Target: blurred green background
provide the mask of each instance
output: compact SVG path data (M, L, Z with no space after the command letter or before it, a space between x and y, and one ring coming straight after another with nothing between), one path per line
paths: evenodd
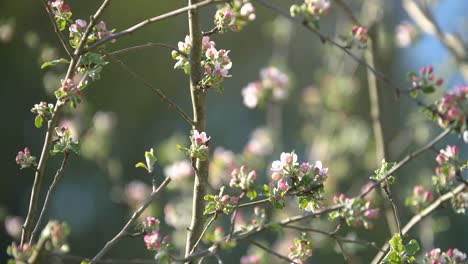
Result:
M282 19L270 10L254 3L258 18L241 32L213 36L217 47L229 50L233 62L232 77L225 80L223 93L207 92L207 127L211 148L223 147L236 153L236 165L245 163L258 170L260 183L268 180L267 165L283 151L296 150L302 160L321 160L329 170L330 180L325 187L328 197L341 192L356 195L377 166L370 115L366 71L334 47L322 44L318 38L303 28ZM102 79L90 85L85 92L85 101L75 110L67 111L60 122L74 129L83 145L81 157L74 154L54 197L47 216L68 222L72 230L70 241L71 255L91 257L119 230L128 218L135 203L129 200L129 183L133 181L152 183L142 170L134 169L135 163L144 159L144 151L154 146L160 160L157 173L162 179L165 167L182 158L175 144L186 144L190 127L151 91L115 64L110 64L102 71ZM42 147L45 129L35 129L31 107L40 101L55 102L53 94L66 69L60 66L41 70L40 65L45 61L65 56L40 1L0 1L0 93L3 128L0 133L2 176L0 182L0 262L6 262L5 250L14 238L7 234L5 222L13 216L26 216L33 176L32 171L20 170L13 160L17 152L27 146L38 156ZM367 12L373 8L377 13L377 67L402 87L409 87L405 72L434 64L436 75L445 78L445 90L464 83L451 56L437 39L423 34L412 42L411 47L399 48L395 43L395 28L403 20L408 20L398 1L354 1L345 1L364 25ZM429 121L406 98L396 99L391 88L379 83L384 132L389 161L397 161L441 131L436 124ZM173 70L174 61L166 48L149 48L120 56L132 69L191 113L188 79L182 72ZM418 239L425 251L433 247L468 249L468 230L465 216L456 216L450 209L441 209L412 231L412 236ZM242 105L241 89L251 82L259 79L259 69L273 65L289 73L292 85L289 98L283 105L251 110ZM164 222L163 230L173 234L178 250L183 246L192 178L178 180L149 211ZM103 15L108 27L120 31L142 20L184 6L184 1L140 1L113 1ZM176 45L188 32L186 14L148 26L107 46L108 52L148 42L158 42ZM397 183L394 188L396 200L402 210L402 218L405 223L413 214L404 206L404 200L417 182L429 187L435 164L435 153L428 152L397 173ZM465 40L468 36L466 13L468 2L463 0L442 0L433 2L432 9L443 30L460 34ZM266 155L255 157L246 153L245 147L254 129L266 126L273 130L274 146ZM330 12L321 22L321 32L335 37L348 33L352 25L340 7L332 4ZM343 259L334 241L315 234L311 236L315 246L312 262L342 263ZM152 258L141 239L125 239L108 254L113 258ZM383 215L372 231L344 228L340 234L360 237L380 244L390 235ZM264 234L259 237L261 242L283 250L297 233L292 232L283 234ZM98 6L98 1L69 1L75 18L87 18ZM353 263L366 263L376 252L372 249L346 245ZM225 261L245 255L259 252L243 243L238 249L225 252L220 255ZM215 6L202 9L203 30L212 29ZM62 158L53 156L47 166L45 184L49 183ZM324 219L303 223L330 230L335 226ZM446 142L460 144L464 158L468 149L459 138L451 135ZM274 212L273 218L278 220L298 210ZM271 1L287 11L291 1ZM221 180L212 178L213 188L218 188L216 181L227 182L229 175ZM170 199L178 202L172 207L163 208ZM211 177L223 177L221 170ZM444 91L438 91L432 99L436 99ZM219 222L227 227L227 218Z

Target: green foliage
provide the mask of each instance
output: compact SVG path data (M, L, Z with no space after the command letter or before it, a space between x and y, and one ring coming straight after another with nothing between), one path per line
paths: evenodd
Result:
M71 62L63 58L61 58L56 60L50 61L48 61L44 63L41 65L41 69L42 69L46 68L50 66L54 66L58 64L66 64Z
M389 242L390 246L390 250L386 257L382 260L381 264L399 264L412 263L416 260L415 255L421 249L417 241L413 239L406 244L404 244L399 234L395 234Z
M375 175L371 176L370 179L375 181L379 181L385 178L386 176L385 182L390 185L394 184L395 180L395 177L391 175L388 175L387 177L388 172L396 165L396 162L393 162L389 163L384 160L386 159L383 159L381 168L375 170Z

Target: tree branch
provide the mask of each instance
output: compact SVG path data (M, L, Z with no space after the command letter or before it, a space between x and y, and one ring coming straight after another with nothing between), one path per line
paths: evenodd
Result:
M116 236L106 243L106 244L89 263L90 264L96 263L117 243L123 238L126 237L129 232L129 230L139 217L144 211L153 201L164 188L170 183L171 179L170 177L167 177L155 191L153 191L140 208L135 211L132 216L125 225L119 232Z
M110 41L132 33L152 23L167 19L168 18L182 14L188 11L193 11L201 7L215 3L227 2L229 0L207 0L192 4L190 4L182 8L172 11L166 13L143 21L139 23L134 25L127 29L114 34L112 34L90 45L85 51L89 51Z
M198 87L202 77L201 57L202 47L202 39L203 35L201 30L199 14L197 9L192 8L188 12L190 38L192 42L189 59L190 69L190 90L193 113L193 129L200 131L206 131L206 122L205 95L204 91ZM185 255L188 256L202 232L203 227L206 220L204 214L205 203L204 198L208 184L208 176L209 168L208 159L204 160L197 159L191 163L195 163L194 172L195 170L195 177L193 191L192 214L191 223L187 235ZM205 3L210 3L211 1L188 0L188 6L196 6Z
M37 211L37 204L44 172L47 162L52 144L52 137L55 132L54 130L64 104L61 100L57 100L54 109L51 120L48 121L48 128L45 137L40 159L36 171L29 204L28 213L24 224L22 228L21 241L22 246L29 238L31 230ZM103 2L96 12L91 18L87 28L74 53L71 59L67 72L65 76L65 80L69 79L73 74L76 68L79 58L82 54L85 43L96 21L100 16L108 4L110 0L104 0Z
M413 216L409 222L402 228L402 234L405 235L415 226L440 206L444 202L449 200L456 195L461 192L466 188L466 184L462 183L455 188L451 191L441 196L430 205L423 210L419 213ZM379 263L386 254L389 248L388 240L383 246L380 252L376 255L372 261L373 264Z
M57 184L61 178L63 174L69 158L69 152L65 152L64 157L62 163L60 167L57 171L47 193L41 212L31 236L29 243L31 245L32 245L35 239L35 237L41 225L50 200L51 195L54 191Z
M247 238L246 240L253 245L267 252L268 253L273 255L289 263L298 263L294 261L285 256L282 255L268 248L253 240Z
M147 42L147 43L130 47L129 47L115 51L108 53L111 55L117 55L123 53L124 53L135 50L139 50L151 47L161 47L176 51L183 56L187 58L188 56L189 55L179 50L178 48L167 44L161 43Z
M64 49L70 58L74 57L73 56L73 50L69 43L66 41L64 37L61 33L55 21L52 13L49 6L45 1L46 0L41 0L47 12L47 13L52 25L53 25L54 31L57 35L64 48Z

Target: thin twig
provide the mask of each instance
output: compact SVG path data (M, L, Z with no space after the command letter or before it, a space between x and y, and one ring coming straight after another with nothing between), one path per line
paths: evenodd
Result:
M54 109L51 120L49 120L47 129L41 154L36 171L30 199L27 217L22 227L21 244L22 245L29 240L30 233L36 216L38 199L44 172L52 145L52 138L55 133L55 128L62 109L65 104L61 100L57 100ZM103 2L96 12L91 18L87 28L83 36L74 52L69 64L69 66L66 74L64 80L71 78L76 68L80 57L83 53L83 48L88 37L95 22L100 16L108 4L110 0L104 0Z
M46 2L45 0L41 0L47 12L47 13L52 25L53 25L54 31L57 35L64 48L64 49L71 59L72 56L73 58L73 51L69 43L67 42L62 34L59 29L55 21L52 13L49 6Z
M325 231L308 227L305 227L293 225L285 225L284 228L288 228L293 229L304 232L311 232L321 234L329 237L335 240L339 240L344 243L348 243L359 244L365 246L372 247L377 250L381 251L381 248L376 246L377 245L373 242L366 241L362 240L351 239L344 237L337 236L334 232L335 231L329 232Z
M424 146L409 154L404 158L401 160L386 173L381 179L377 181L359 196L362 198L369 194L373 189L379 185L384 181L392 174L394 173L398 170L409 161L413 159L426 151L450 133L450 129L446 129L441 133Z
M210 30L206 32L204 32L202 33L204 37L205 36L210 36L219 32L219 29L216 27L215 27Z
M435 210L443 203L449 200L456 195L461 192L466 188L466 184L462 183L455 188L451 191L441 196L431 204L418 214L414 215L411 219L402 229L402 234L405 235L415 226ZM373 264L377 264L381 261L388 251L389 247L389 243L387 241L382 247L380 252L376 255L372 261Z
M235 229L235 222L237 215L239 207L240 202L245 195L246 191L243 191L241 195L240 195L235 207L234 210L233 214L231 218L231 223L230 231L228 236L229 240L231 238L233 233Z
M132 33L152 23L159 21L164 20L171 17L186 13L187 11L191 11L210 4L217 3L227 2L227 0L206 0L196 4L192 4L164 14L145 20L130 27L124 30L114 34L112 34L90 45L85 51L89 51L110 41Z
M164 188L170 183L171 179L170 177L167 177L161 184L156 191L153 191L149 197L145 201L142 206L135 211L132 216L123 227L116 236L106 243L106 244L89 263L90 264L97 263L107 252L109 250L117 243L123 238L127 236L129 230L132 226L137 220L138 218L144 211L153 201Z
M120 50L115 51L108 53L111 55L116 55L128 52L130 51L139 50L151 47L161 47L177 51L177 53L178 53L187 58L188 56L189 55L181 51L177 48L173 46L167 44L161 43L148 42L148 43L143 44L125 48Z
M246 239L248 242L265 251L268 253L273 255L289 263L297 263L289 258L278 253L270 249L255 241L251 239Z
M156 88L142 77L140 76L130 68L121 60L113 56L109 53L103 52L103 54L104 54L115 63L117 63L134 78L139 81L143 83L146 87L150 89L155 93L166 103L171 107L186 121L191 125L194 123L189 116L185 113L183 109L165 95L160 89Z
M29 243L31 245L35 242L35 237L40 228L47 209L50 201L51 195L54 191L57 184L61 178L64 172L64 170L68 162L69 158L69 152L65 152L64 155L61 165L58 170L57 170L55 175L53 181L49 187L46 196L40 215L37 221L36 225L31 234L31 237Z
M205 234L211 225L216 219L217 218L217 214L215 214L209 221L204 228L198 239L194 245L190 253L191 254L195 251L197 247L203 238Z

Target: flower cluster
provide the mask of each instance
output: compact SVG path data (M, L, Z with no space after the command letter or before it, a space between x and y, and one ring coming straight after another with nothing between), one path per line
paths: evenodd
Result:
M457 132L462 133L468 131L467 123L468 111L468 85L463 87L458 87L444 94L443 98L436 103L439 114L438 118L438 122L441 127L445 128L448 126L452 126Z
M246 87L242 89L243 103L249 108L254 108L258 105L263 106L268 99L274 102L281 102L285 100L288 96L289 80L288 76L275 67L269 67L261 70L260 74L261 80L255 82L249 83Z
M74 83L72 79L68 78L70 79L64 80L62 80L62 86L57 90L54 93L57 99L60 100L65 103L69 101L72 107L76 107L77 104L81 103L81 99L82 93L81 89Z
M402 239L399 234L395 234L389 241L390 249L388 253L382 261L381 263L385 264L396 263L412 263L416 260L415 256L420 249L420 247L418 243L415 239L411 239L408 243L404 244Z
M145 217L142 222L142 230L143 232L149 234L154 232L152 231L159 231L159 227L160 223L159 219L157 219L153 217Z
M164 172L167 178L168 177L169 177L174 180L181 179L185 179L190 177L193 176L193 171L192 166L189 161L185 160L183 160L174 163L164 168Z
M337 211L332 212L328 215L330 220L334 220L338 218L344 218L348 226L352 226L358 228L362 226L366 229L373 229L373 224L370 220L379 218L379 208L374 208L373 201L365 201L359 198L347 198L343 193L338 196L333 196L333 203L336 205L340 204L344 204L344 208Z
M44 120L49 120L52 118L54 109L54 105L52 104L48 104L45 102L40 102L39 104L35 104L33 108L32 107L31 112L37 114L36 118L35 119L35 126L38 128L42 127L42 124Z
M443 82L443 78L435 78L433 66L427 66L421 68L419 74L411 72L407 75L412 83L412 87L410 88L410 92L413 97L416 97L420 91L426 94L433 93L436 86L442 86Z
M351 32L352 38L350 42L348 44L349 47L351 47L355 44L357 44L357 47L361 49L363 49L367 47L368 36L368 32L367 28L360 26L355 25L354 27L353 25Z
M245 192L248 198L252 199L256 198L257 194L255 190L256 171L255 170L251 170L251 171L247 173L247 166L243 165L244 166L241 166L239 170L235 169L231 172L231 177L230 184L229 182L230 187L235 187L239 188L244 192Z
M78 19L69 26L69 30L70 44L75 48L77 47L86 30L88 25L86 21L82 19ZM90 44L94 42L112 34L113 30L108 30L104 21L101 21L95 25L89 35L86 44Z
M25 147L24 151L19 151L15 159L16 163L19 165L21 169L26 168L34 167L37 166L36 158L35 156L31 156L29 148Z
M221 84L225 77L232 77L228 73L232 66L232 63L228 54L230 52L223 49L218 50L215 48L215 44L208 36L202 37L202 54L201 63L204 74L202 79L199 84L203 89L212 88L222 91ZM192 39L188 36L186 36L185 41L178 43L178 51L172 51L172 57L177 60L176 64L174 66L175 69L183 69L186 74L190 74L190 67L188 59L188 55L191 51L191 46Z
M425 256L424 263L437 264L459 264L466 263L467 255L463 252L455 248L456 249L449 249L445 252L442 252L440 248L435 248L430 251L425 253Z
M52 1L48 2L48 5L54 15L56 22L57 26L58 26L60 31L62 31L66 29L67 22L69 21L72 15L70 11L70 6L66 4L65 5L63 0L54 0L56 1Z
M158 263L169 263L170 259L170 256L168 252L172 247L170 243L171 239L169 235L162 236L159 229L159 223L161 222L153 217L146 217L142 223L142 230L145 234L143 239L145 243L147 250L157 252L156 258L158 261Z
M398 47L403 48L409 47L415 40L417 38L418 34L417 28L411 23L407 21L403 21L396 27L395 32L395 41Z
M294 262L295 263L302 263L311 256L312 256L312 243L308 237L304 234L303 233L300 239L296 238L294 240L294 246L291 246L288 248L289 252L288 256L290 260Z
M41 234L41 239L47 240L47 244L46 248L47 248L53 252L58 253L65 253L69 251L69 247L67 242L67 238L70 234L70 230L67 224L62 222L56 221L50 221L43 230Z
M294 152L288 153L283 152L280 156L280 160L274 161L271 166L272 176L271 176L273 180L278 181L278 185L275 194L280 193L284 193L290 189L288 181L289 179L291 182L291 189L298 198L299 205L300 209L312 211L320 206L319 202L323 199L322 195L323 191L323 184L328 177L328 168L323 168L322 161L317 161L314 165L304 162L299 165L297 156Z
M203 161L207 159L209 148L207 144L210 139L205 132L200 132L197 130L193 130L192 129L190 138L191 144L190 148L185 148L179 145L177 147L181 150L185 152L190 157L195 159L199 159Z
M413 188L413 192L412 196L406 199L405 204L415 209L416 213L422 210L426 207L432 202L434 198L433 194L429 191L424 191L423 187L419 185Z
M67 127L56 127L55 129L58 139L54 142L56 142L51 152L54 155L58 153L67 153L71 150L77 154L79 154L80 148L79 149L79 144L77 141L73 141L73 139L71 136L71 132L69 128Z
M326 15L327 14L330 7L330 1L328 0L305 0L303 1L305 2L300 5L291 5L290 10L291 16L295 17L296 16L300 13L304 14L306 17L311 19L314 21L318 21L322 15Z
M252 21L256 18L254 6L247 0L235 0L220 7L217 11L214 18L214 22L218 31L222 33L228 30L236 31L240 31L247 23Z
M432 180L438 192L444 192L448 190L452 185L456 177L456 172L459 168L459 167L456 161L458 156L459 151L457 146L453 145L454 146L448 146L444 149L441 149L439 153L436 157L436 161L438 165L435 170L435 176L433 176Z
M461 192L451 199L451 203L452 207L456 213L463 214L465 214L468 207L468 192Z
M224 214L228 214L234 209L237 204L239 200L239 198L235 196L225 195L223 195L223 193L225 188L226 187L222 186L218 195L207 195L203 198L207 201L209 201L205 209L204 214L210 213L214 211L215 212L223 212Z

